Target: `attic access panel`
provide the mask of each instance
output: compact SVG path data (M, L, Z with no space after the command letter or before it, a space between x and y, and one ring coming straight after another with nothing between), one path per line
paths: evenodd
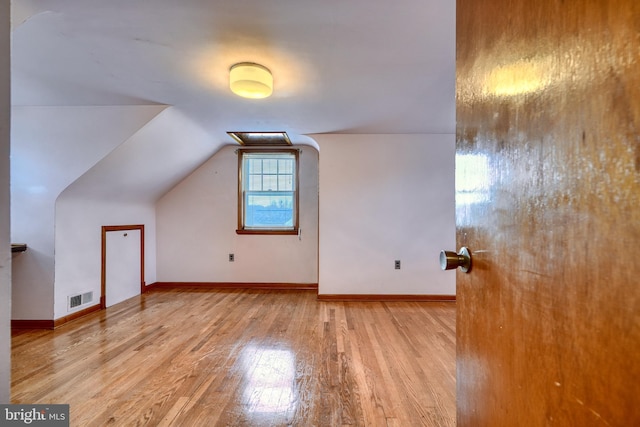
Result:
M247 146L290 146L292 144L286 132L227 132L232 138L242 145Z

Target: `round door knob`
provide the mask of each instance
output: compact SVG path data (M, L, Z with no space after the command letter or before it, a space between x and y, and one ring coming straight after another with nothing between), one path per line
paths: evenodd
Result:
M466 247L462 247L459 253L451 251L447 251L443 250L440 254L440 266L442 270L448 270L455 269L459 267L465 273L469 271L471 267L471 255L469 251Z

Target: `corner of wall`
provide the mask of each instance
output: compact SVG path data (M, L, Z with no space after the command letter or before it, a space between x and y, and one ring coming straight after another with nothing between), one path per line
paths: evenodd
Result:
M10 241L10 187L9 166L10 144L10 2L1 2L0 7L0 403L5 404L10 403L11 337L10 323L11 317L11 264Z

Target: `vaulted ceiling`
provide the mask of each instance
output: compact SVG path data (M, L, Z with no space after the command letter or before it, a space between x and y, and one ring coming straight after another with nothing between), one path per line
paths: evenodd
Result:
M233 141L225 133L230 130L285 130L294 136L318 133L453 133L455 129L455 0L232 0L12 0L12 103L16 106L85 106L162 104L176 107L220 143ZM228 88L228 71L231 65L243 61L257 62L269 68L274 76L274 95L261 100L248 100L233 95Z

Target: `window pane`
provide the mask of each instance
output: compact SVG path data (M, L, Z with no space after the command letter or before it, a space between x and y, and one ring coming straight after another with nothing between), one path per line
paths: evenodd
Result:
M279 175L278 178L278 190L283 191L292 191L293 189L293 179L292 175Z
M297 153L291 152L261 152L256 151L243 153L241 190L241 206L239 212L239 222L238 226L240 230L293 230L297 225L297 198L296 169Z
M252 159L250 158L246 160L249 164L249 165L248 169L250 174L258 174L262 173L262 159Z
M249 178L249 186L248 190L251 191L261 191L262 189L262 175L250 175Z
M261 193L262 194L248 194L246 198L245 226L252 227L287 228L293 226L293 193L275 193L274 195Z
M262 190L265 191L278 191L278 176L276 175L263 175L263 186Z
M276 159L264 159L263 162L263 169L262 173L267 174L276 174L278 171L277 166L278 168L278 160Z
M278 173L283 174L292 174L293 172L293 160L291 159L283 159L278 161L278 169L279 167Z

